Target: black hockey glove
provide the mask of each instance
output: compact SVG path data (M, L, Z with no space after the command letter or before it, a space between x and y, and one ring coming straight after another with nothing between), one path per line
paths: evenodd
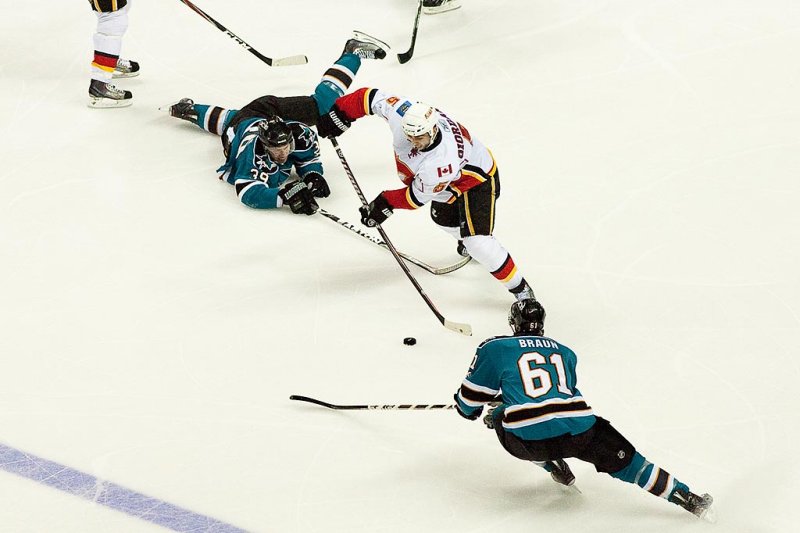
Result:
M337 137L346 131L350 126L352 122L335 104L328 113L320 116L317 123L317 129L319 136L328 138Z
M363 206L359 209L361 216L361 223L369 227L374 227L383 223L393 213L393 209L386 198L383 194L379 194L368 206Z
M297 214L314 215L319 207L306 183L302 181L293 181L285 183L281 186L278 194L285 205L288 205L293 213Z
M330 189L328 184L322 175L316 172L310 172L303 177L303 181L308 187L315 198L327 198L330 194Z
M462 411L460 406L458 402L458 394L456 393L453 397L455 401L456 410L459 415L466 419L474 421L480 416L483 410L482 407L474 412L472 415L468 415Z

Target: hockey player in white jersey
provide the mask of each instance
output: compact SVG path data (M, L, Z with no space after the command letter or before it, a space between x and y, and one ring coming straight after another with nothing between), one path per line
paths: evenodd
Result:
M132 105L132 95L130 91L120 89L111 83L112 78L125 78L138 76L140 68L138 62L120 58L123 37L128 27L128 13L132 0L89 0L90 5L97 17L97 27L93 36L94 48L94 56L91 65L91 79L89 89L89 107L98 108L124 107Z
M404 188L383 191L366 207L361 207L362 223L370 227L381 224L397 209L416 209L430 203L432 220L459 241L458 252L471 256L479 262L519 300L535 299L533 291L517 267L511 255L492 234L495 220L495 203L500 191L499 172L491 152L461 124L439 110L414 100L377 89L363 88L338 99L328 114L320 116L317 126L320 136L335 137L347 130L352 122L366 115L378 115L386 120L392 132L397 171Z

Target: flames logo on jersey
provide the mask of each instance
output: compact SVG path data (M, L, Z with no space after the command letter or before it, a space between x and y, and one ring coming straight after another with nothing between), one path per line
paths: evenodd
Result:
M444 190L447 186L449 182L450 181L444 181L446 182L441 182L436 185L433 190L434 193L438 193Z

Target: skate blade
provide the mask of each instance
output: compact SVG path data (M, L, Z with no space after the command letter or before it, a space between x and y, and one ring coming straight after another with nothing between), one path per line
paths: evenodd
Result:
M698 517L706 522L713 523L717 523L717 514L713 508L708 508Z
M139 71L133 72L128 73L119 71L114 71L112 74L112 79L129 78L135 77L139 76L140 72Z
M373 44L376 44L381 47L385 50L389 50L392 48L387 43L375 37L365 33L358 30L353 30L353 38L363 41L368 42L373 41Z
M582 492L578 487L577 485L573 483L573 484L567 487L569 489L574 492L579 493L577 494L582 494Z
M132 105L132 99L122 100L117 100L106 98L100 98L90 97L89 102L87 102L88 107L93 108L116 108L127 107Z

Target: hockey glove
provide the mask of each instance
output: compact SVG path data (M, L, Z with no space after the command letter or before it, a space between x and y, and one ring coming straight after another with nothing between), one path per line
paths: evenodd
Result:
M303 181L308 187L315 198L327 198L330 194L330 189L328 184L322 175L316 172L310 172L303 177Z
M486 414L483 419L483 423L485 424L488 429L494 429L496 420L495 419L495 415L496 411L498 419L502 414L502 409L499 413L497 410L501 404L502 396L497 396L495 400L487 404L489 408Z
M306 183L302 181L293 181L282 184L278 194L285 205L288 205L293 213L298 214L313 215L319 207Z
M369 227L374 227L383 223L393 213L393 209L386 198L383 194L379 194L368 206L363 206L359 209L361 216L361 223Z
M458 401L458 394L456 393L453 397L455 401L455 407L458 414L464 418L473 421L477 419L481 414L483 410L483 406L470 415L467 414L462 410Z
M317 128L319 136L328 138L337 137L346 131L350 126L352 122L335 104L328 113L320 116L317 123Z

